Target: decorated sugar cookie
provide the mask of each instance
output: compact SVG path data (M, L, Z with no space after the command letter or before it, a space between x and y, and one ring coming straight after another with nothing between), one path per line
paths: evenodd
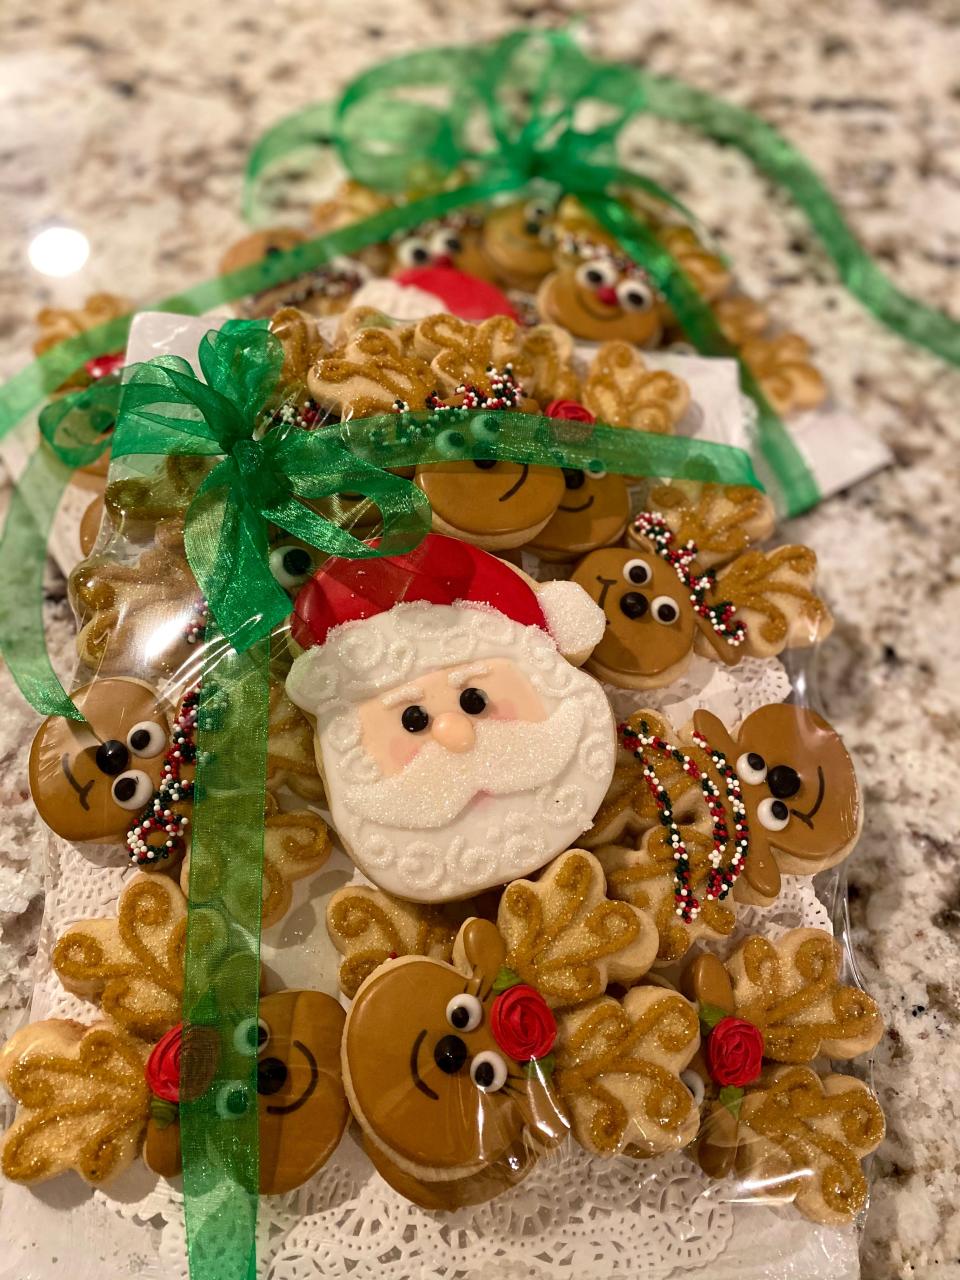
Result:
M470 545L432 534L410 555L368 562L338 562L316 575L298 596L292 635L301 652L286 679L288 696L316 720L316 749L334 824L346 848L363 873L389 893L416 901L435 902L465 897L535 870L576 840L589 825L610 781L616 751L610 707L599 685L570 664L563 654L582 659L602 633L602 617L582 591L562 581L535 586L501 561Z
M545 199L535 197L494 207L484 217L479 240L479 251L484 267L493 279L504 288L535 292L542 279L553 269L552 204Z
M265 317L284 307L295 307L316 317L336 314L347 306L351 297L369 277L369 271L360 260L337 255L322 266L294 279L266 289L251 297L243 306L243 314L253 317ZM308 237L294 228L276 227L253 232L233 245L221 259L220 273L225 275L249 267L274 255L289 251L305 241Z
M690 394L687 384L677 376L665 370L648 369L636 348L626 341L615 340L602 343L592 359L583 382L583 403L596 419L610 425L628 427L656 434L672 433L689 406Z
M529 549L545 561L562 562L572 560L598 548L616 543L622 535L630 516L630 498L627 479L623 476L565 468L562 472L564 491L555 512L544 526L528 542Z
M259 1017L237 1026L231 1051L257 1057L256 1097L259 1119L259 1192L267 1195L280 1194L300 1186L327 1162L339 1143L349 1117L341 1073L340 1055L344 1013L335 999L318 991L288 990L260 998ZM143 1157L149 1168L168 1178L180 1173L179 1103L203 1092L213 1078L218 1050L215 1041L209 1050L191 1051L188 1061L200 1063L200 1078L185 1083L181 1077L182 1028L179 1024L152 1049L144 1070L151 1100ZM239 1079L221 1084L216 1106L226 1115L240 1115L251 1103L244 1084Z
M695 652L732 666L745 656L774 657L785 648L810 645L828 635L833 622L826 607L813 590L817 556L808 548L788 545L769 552L748 549L717 571L699 566L695 542L681 543L660 513L646 511L633 518L629 528L630 547L599 550L589 554L578 565L572 577L603 607L608 623L605 636L591 657L589 670L610 683L623 688L659 688L681 676Z
M146 1040L156 1040L180 1020L187 911L185 898L174 881L166 877L139 875L128 881L120 896L115 916L82 921L69 927L57 941L52 952L52 965L66 990L95 1001L118 1026Z
M429 1207L451 1207L489 1197L527 1175L540 1153L556 1145L567 1132L567 1121L550 1087L548 1059L556 1038L556 1020L542 996L532 987L502 973L507 950L493 923L473 918L464 925L455 948L456 966L413 955L385 962L361 984L347 1017L343 1043L343 1072L348 1101L381 1174L402 1193Z
M823 378L810 359L810 348L804 339L796 334L782 334L772 338L752 338L745 342L739 354L757 379L764 394L779 414L786 414L800 410L817 408L826 399L827 389Z
M807 875L837 863L851 851L860 829L860 800L853 766L838 735L815 713L792 705L776 704L757 709L747 717L735 739L712 713L697 711L688 737L674 737L668 725L651 711L637 712L622 729L622 743L632 755L632 765L621 759L613 786L587 838L606 871L609 894L653 912L660 935L659 960L677 960L699 936L722 937L733 930L735 900L770 905L780 892L782 870Z
M868 1186L860 1162L882 1142L885 1130L884 1115L875 1096L862 1080L839 1074L820 1075L808 1066L784 1066L767 1073L758 1086L747 1090L740 1107L737 1170L763 1193L763 1187L775 1187L775 1199L791 1198L798 1211L811 1220L837 1226L848 1225L867 1204Z
M33 740L29 762L29 779L32 798L42 819L60 836L74 841L107 842L120 841L138 813L143 810L159 786L164 770L164 758L170 744L172 710L150 685L138 680L116 677L94 681L71 694L85 718L85 723L53 716L44 721Z
M149 1093L143 1071L149 1045L106 1022L87 1027L73 1021L53 1019L30 1024L15 1033L0 1049L0 1080L18 1105L15 1120L3 1137L1 1166L5 1178L21 1183L39 1183L71 1169L94 1186L115 1178L137 1158L148 1118Z
M619 251L598 240L567 235L559 241L558 265L542 282L537 293L537 304L541 320L564 327L576 338L599 342L620 339L642 347L654 347L661 337L663 318L660 301L651 282L642 269Z
M658 986L632 988L620 1001L605 996L560 1014L555 1088L570 1112L574 1137L590 1153L602 1156L622 1154L649 1156L684 1147L696 1136L700 1113L693 1096L679 1077L700 1046L696 1009L682 996Z

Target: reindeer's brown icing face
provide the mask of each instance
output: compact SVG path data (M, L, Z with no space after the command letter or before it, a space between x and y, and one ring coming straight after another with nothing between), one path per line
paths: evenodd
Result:
M446 266L479 278L493 280L492 274L480 248L480 228L469 221L462 225L452 222L420 228L398 240L394 246L393 273L412 269L439 266Z
M551 230L552 208L546 201L534 199L512 203L492 210L486 217L483 225L480 248L487 265L487 271L502 287L534 291L553 266L552 234Z
M322 992L284 991L261 999L257 1026L260 1190L265 1194L278 1194L300 1185L324 1164L338 1144L349 1115L341 1077L340 1048L345 1015L338 1002Z
M562 265L542 282L537 299L542 321L560 324L576 337L600 342L621 339L642 347L653 346L659 339L662 327L660 309L652 289L643 276L621 270L607 254L598 254L593 257L586 257L577 264L569 263Z
M687 593L673 569L648 545L632 549L613 547L592 552L579 563L573 577L603 609L607 620L605 635L591 655L590 664L603 677L613 683L625 683L630 687L653 687L687 659L693 648L698 623Z
M500 546L517 545L533 530L539 530L553 515L565 491L562 473L558 469L490 459L473 462L425 464L417 468L416 483L425 492L438 519L467 538L497 539Z
M94 681L71 696L86 718L85 724L54 715L43 722L32 744L29 763L29 780L33 800L43 820L62 838L83 842L112 842L122 839L134 818L148 803L159 784L170 735L169 709L149 685L134 679L116 678Z
M581 470L563 469L565 490L555 513L535 539L533 549L552 559L566 556L571 559L616 542L622 534L629 517L630 502L626 479L620 475L599 475Z
M345 1079L353 1113L369 1137L403 1168L469 1173L502 1158L531 1131L543 1142L559 1137L566 1125L545 1085L502 1052L489 1028L494 984L506 950L494 924L473 918L460 933L465 971L423 957L405 957L385 963L361 985L348 1016L344 1042Z
M734 738L716 717L705 711L697 712L693 723L714 749L719 749L738 772L749 824L750 851L744 871L751 885L766 896L779 891L778 861L784 870L813 872L841 860L858 836L861 819L859 791L853 764L837 732L813 711L787 704L773 704L752 712Z

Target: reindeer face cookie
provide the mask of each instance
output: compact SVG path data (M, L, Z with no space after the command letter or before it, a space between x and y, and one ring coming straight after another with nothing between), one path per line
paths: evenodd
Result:
M72 694L77 706L84 713L86 724L52 716L42 723L31 748L29 770L31 794L42 819L59 835L70 841L111 843L122 840L136 814L147 804L160 783L166 752L170 743L170 709L150 686L140 681L118 677L94 681Z
M547 200L535 199L515 202L492 209L484 219L480 241L480 252L493 279L505 288L534 292L553 266L552 209Z
M651 688L669 683L681 673L693 652L698 620L673 570L651 551L646 556L617 546L589 553L577 566L572 579L584 588L604 611L607 622L605 635L589 659L590 668L598 677L620 687Z
M750 852L737 896L743 900L766 905L775 899L780 890L780 873L812 874L843 861L857 840L862 822L860 796L853 764L837 732L815 712L787 704L765 706L749 715L734 738L711 712L699 711L694 715L694 729L714 752L720 751L737 771L750 832Z
M39 1183L68 1170L74 1170L87 1182L98 1185L113 1179L137 1157L148 1116L149 1092L143 1075L147 1045L107 1023L86 1027L67 1019L32 1023L14 1034L0 1050L0 1079L19 1105L15 1121L3 1137L2 1172L14 1182Z
M347 1018L343 1051L344 1080L351 1108L366 1136L402 1170L427 1182L466 1178L503 1161L533 1162L535 1147L555 1144L567 1129L542 1070L525 1071L522 1064L547 1057L557 1035L554 1019L542 997L523 983L496 991L506 952L496 927L476 918L465 923L455 950L458 968L421 957L405 957L385 963L360 986Z
M564 561L582 556L595 549L616 543L622 535L630 515L630 498L626 478L620 475L604 475L573 469L564 469L562 473L565 487L555 512L547 523L530 541L529 548L546 561Z
M537 293L537 304L542 321L565 327L575 337L599 342L620 339L642 347L654 347L660 338L662 327L660 307L652 286L642 271L628 260L604 246L583 244L579 247L576 263L564 263L544 279Z
M230 1051L247 1057L256 1055L256 1101L259 1119L259 1190L262 1195L282 1194L302 1184L323 1166L339 1144L349 1116L341 1075L340 1052L345 1013L328 994L307 990L289 990L261 998L258 1017L237 1025ZM148 1167L165 1177L175 1177L180 1171L179 1102L199 1096L212 1082L219 1050L215 1041L200 1046L186 1058L198 1078L186 1083L181 1076L182 1027L178 1025L155 1046L146 1064L146 1078L153 1098L161 1107L152 1106L143 1153ZM238 1080L221 1083L216 1105L225 1115L241 1115L251 1103L245 1084ZM193 1027L192 1032L205 1032L207 1028Z
M429 498L433 512L433 528L439 532L457 536L489 550L504 550L520 546L542 530L556 511L565 491L562 473L554 468L494 460L479 460L474 462L420 465L417 469L416 482Z

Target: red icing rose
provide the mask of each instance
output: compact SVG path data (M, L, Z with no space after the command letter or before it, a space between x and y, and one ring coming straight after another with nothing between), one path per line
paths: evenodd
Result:
M546 416L553 418L592 424L596 421L595 416L579 402L569 400L557 399L550 402L544 410Z
M159 1098L172 1103L178 1103L180 1092L181 1055L183 1024L179 1024L162 1037L154 1047L146 1063L145 1072L147 1082L152 1094Z
M763 1036L758 1027L743 1019L729 1016L723 1018L711 1031L707 1040L706 1051L708 1068L713 1079L722 1086L734 1086L743 1087L757 1079L760 1073L764 1049Z
M114 353L95 357L85 363L84 368L91 378L96 380L114 373L124 366L125 352L121 351Z
M499 1047L516 1062L545 1058L553 1048L558 1033L554 1016L541 994L530 985L521 983L510 987L495 998L490 1015L490 1028Z

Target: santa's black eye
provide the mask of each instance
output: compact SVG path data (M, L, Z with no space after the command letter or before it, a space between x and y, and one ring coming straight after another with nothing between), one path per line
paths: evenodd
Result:
M679 616L679 610L677 605L669 596L658 596L653 600L651 608L652 614L656 621L664 625L669 625L675 622Z
M470 687L463 690L459 699L459 703L462 710L471 715L479 715L485 708L488 700L482 690L474 687Z
M410 705L404 709L401 718L401 722L404 729L412 733L417 733L426 729L429 724L430 718L426 711L420 705Z
M586 480L585 473L581 470L563 468L563 475L566 489L576 490L583 486Z

